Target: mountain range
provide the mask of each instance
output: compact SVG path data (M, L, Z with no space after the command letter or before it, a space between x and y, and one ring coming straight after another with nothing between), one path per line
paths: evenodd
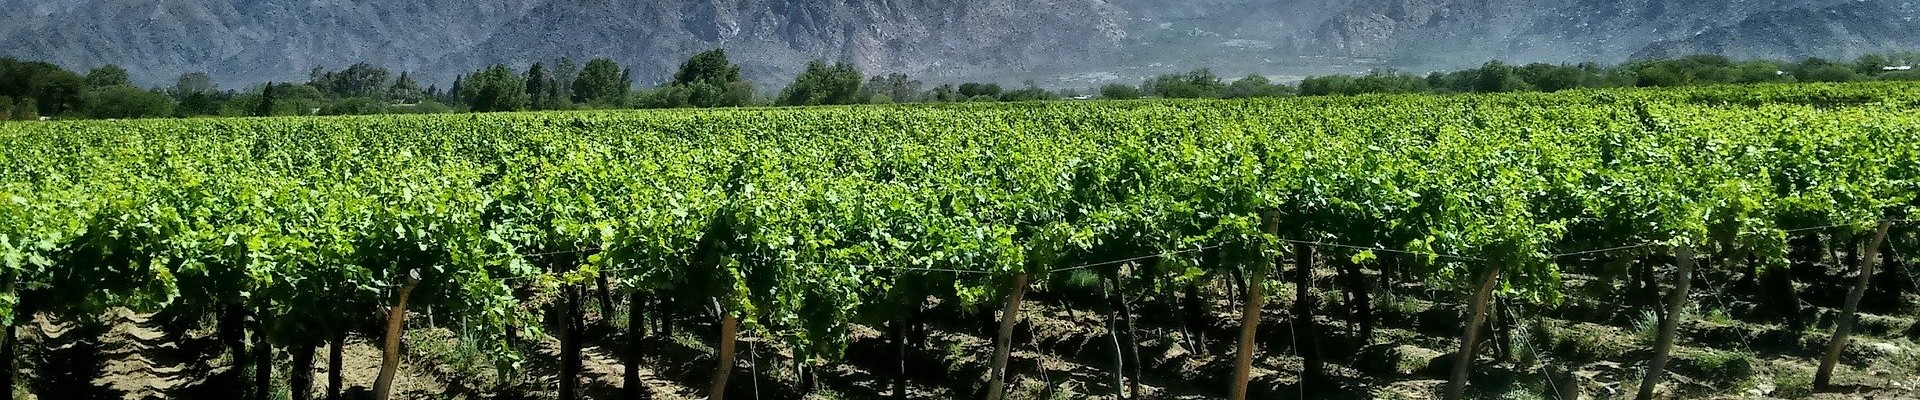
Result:
M205 71L229 87L264 81L304 81L313 67L338 69L362 60L443 84L457 74L500 62L520 68L537 61L610 57L631 68L638 84L659 83L686 57L709 48L726 48L748 78L769 86L784 83L810 59L847 60L869 73L899 72L930 80L1040 81L1053 86L1075 86L1206 67L1224 75L1258 74L1285 76L1391 68L1416 71L1472 66L1494 58L1512 62L1621 62L1629 59L1706 53L1741 58L1849 58L1863 53L1920 48L1920 0L1074 0L269 0L0 0L0 56L49 61L77 71L108 63L122 65L143 85L164 85L183 72Z

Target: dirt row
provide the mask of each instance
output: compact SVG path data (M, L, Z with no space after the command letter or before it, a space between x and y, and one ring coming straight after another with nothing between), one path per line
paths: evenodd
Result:
M1222 287L1215 287L1198 325L1179 324L1167 302L1140 302L1132 341L1111 335L1106 313L1082 300L1040 293L1022 309L1010 363L1013 398L1113 398L1136 389L1143 399L1200 399L1224 397L1239 320ZM1665 396L1691 398L1920 398L1920 329L1911 316L1863 313L1860 333L1846 351L1834 393L1804 393L1799 389L1824 346L1835 312L1817 299L1805 306L1811 325L1805 333L1791 332L1753 303L1754 294L1711 290L1695 293L1693 310L1682 327ZM1281 293L1263 310L1251 387L1255 398L1436 398L1457 347L1460 306L1409 283L1374 299L1379 325L1373 338L1361 338L1344 316L1348 307L1335 291L1323 292L1313 325L1301 324L1290 312L1291 294ZM214 398L226 395L221 390L243 382L204 321L156 321L155 316L116 311L96 323L75 324L37 316L22 334L29 398ZM1549 307L1513 307L1505 345L1485 346L1472 381L1479 394L1496 397L1551 398L1621 398L1631 392L1649 355L1637 332L1646 314L1633 312L1630 300L1591 296ZM417 322L409 329L395 391L401 398L542 399L555 397L561 347L558 340L542 334L520 342L524 358L511 373L493 368L499 357L463 347L457 333ZM790 347L774 339L748 336L738 350L729 399L884 398L891 393L894 348L875 326L855 326L844 358L797 363ZM588 398L619 398L626 364L638 362L643 386L653 399L702 399L716 358L710 346L711 319L694 316L682 320L675 337L647 337L633 343L595 316L584 348L582 385ZM934 314L958 317L930 319L925 337L907 356L909 397L921 399L978 398L993 345L983 319L935 301ZM381 354L368 338L352 337L343 348L342 372L349 398L362 395L377 373ZM1327 359L1327 376L1301 382L1302 352L1312 351ZM1139 363L1140 379L1116 382L1115 371ZM323 359L312 372L322 387L329 372ZM813 369L813 387L802 387L800 368ZM1319 346L1298 346L1311 329ZM275 371L286 374L286 354Z

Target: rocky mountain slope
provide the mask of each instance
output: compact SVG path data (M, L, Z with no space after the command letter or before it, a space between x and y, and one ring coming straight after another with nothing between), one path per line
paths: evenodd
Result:
M229 85L268 80L304 80L308 69L369 61L438 81L492 63L528 64L537 60L607 56L634 67L635 80L645 83L661 81L680 60L705 48L728 47L754 80L782 83L811 58L849 59L871 72L903 72L922 77L1052 81L1120 79L1209 66L1225 74L1294 74L1354 71L1383 66L1420 70L1478 64L1492 57L1521 62L1618 61L1637 56L1718 53L1739 57L1850 57L1859 53L1920 47L1916 0L1286 0L1035 0L649 0L426 0L406 2L363 0L0 0L0 56L50 60L76 70L111 62L128 67L140 83L160 85L181 72L207 70Z

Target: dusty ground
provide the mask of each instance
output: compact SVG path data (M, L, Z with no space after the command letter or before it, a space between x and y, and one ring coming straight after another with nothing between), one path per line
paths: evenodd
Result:
M1755 315L1750 296L1718 289L1696 293L1692 310L1680 328L1671 377L1659 392L1663 398L1754 399L1920 399L1920 353L1912 310L1920 297L1906 297L1907 307L1867 312L1836 377L1837 391L1811 394L1808 383L1831 326L1831 305L1812 295L1808 309L1814 323L1803 333L1788 332L1776 321ZM1380 324L1373 338L1357 338L1337 291L1325 292L1314 325L1330 377L1300 385L1302 325L1289 314L1292 295L1283 289L1263 312L1252 389L1256 399L1347 398L1434 399L1443 387L1457 342L1459 306L1444 298L1426 297L1416 288L1375 299ZM151 316L118 310L93 323L60 322L39 315L23 328L25 399L123 398L128 399L222 398L222 388L243 382L205 322L172 334ZM1485 349L1473 382L1479 397L1506 399L1630 398L1647 357L1639 314L1627 299L1592 297L1551 307L1517 307L1511 358ZM1115 398L1114 345L1103 310L1080 301L1041 293L1023 309L1011 362L1013 398ZM462 349L458 334L417 322L406 338L407 355L395 383L400 398L495 399L551 399L556 395L560 342L546 335L522 342L526 361L518 371L495 371L487 354ZM1163 309L1142 304L1137 310L1136 342L1143 372L1138 393L1149 399L1210 399L1224 396L1238 324L1234 306L1222 294L1208 305L1205 325L1183 328ZM892 346L874 326L855 326L845 358L812 363L821 390L802 395L792 349L776 341L750 337L739 345L729 399L879 399L891 393ZM701 334L711 329L700 316L684 319L676 337L647 337L642 342L644 356L636 361L619 329L597 322L584 350L582 387L589 398L618 398L625 364L639 362L645 388L657 400L701 399L716 358ZM945 305L933 314L954 316L929 322L925 344L909 354L909 397L921 399L971 398L978 394L992 348L989 334L976 319ZM368 338L352 337L345 346L342 372L349 397L363 394L377 374L381 354ZM316 394L326 386L326 350L319 350L313 372ZM282 351L276 369L284 385L289 360Z

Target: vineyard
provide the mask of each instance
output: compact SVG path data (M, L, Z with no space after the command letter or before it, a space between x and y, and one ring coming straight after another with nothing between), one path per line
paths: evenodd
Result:
M794 398L1540 398L1920 396L1920 222L1920 85L1871 83L1447 96L1375 96L1221 101L1197 100L356 117L0 123L0 322L6 323L4 392L23 398L123 397L132 398ZM182 359L181 383L114 383L126 363L151 374L159 358Z

